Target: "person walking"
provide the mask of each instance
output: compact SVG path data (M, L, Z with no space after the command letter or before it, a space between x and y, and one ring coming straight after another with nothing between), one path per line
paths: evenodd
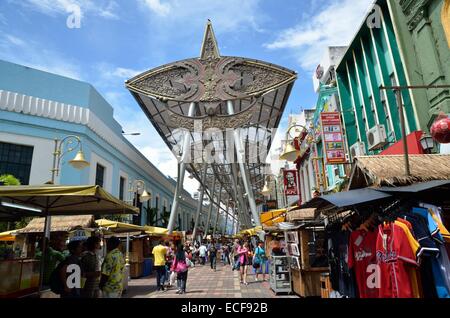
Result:
M113 236L108 240L107 245L107 250L108 252L102 265L101 278L99 286L103 293L103 298L121 298L122 293L123 289L123 282L124 276L125 262L124 257L122 253L119 249L121 242L119 238Z
M216 271L217 255L217 248L214 242L215 241L212 241L209 248L208 254L210 262L210 266L212 270Z
M176 272L177 276L177 285L178 289L177 294L186 294L186 288L188 272L188 255L184 249L181 243L179 243L176 249L176 252L174 256L174 260L172 264L171 271Z
M241 284L248 285L247 280L247 274L248 260L249 246L248 242L245 242L243 246L239 246L237 250L237 253L239 258L238 260L240 268L240 280Z
M82 256L81 261L81 269L83 273L83 276L86 281L82 290L81 295L84 298L99 298L99 287L101 272L99 269L99 265L98 258L96 252L101 248L100 243L100 237L92 236L87 239L84 245L85 247L85 251Z
M223 264L226 265L230 265L230 252L229 248L227 244L224 244L222 248L223 258Z
M82 241L72 241L67 245L70 255L62 262L61 266L57 267L61 281L64 287L60 294L61 298L77 298L81 297L81 288L74 287L70 288L68 285L68 280L70 273L70 269L68 272L68 267L71 265L77 265L81 270L80 262L80 258L83 250Z
M255 281L259 281L259 274L261 274L261 272L263 277L262 278L264 282L266 280L267 262L267 256L264 247L264 243L263 241L259 241L257 246L255 250L253 261L253 266L255 270L256 275L255 277Z
M241 245L238 239L236 239L233 246L232 250L233 258L232 256L233 261L233 265L232 270L239 270L240 268L240 264L239 262L240 256L238 253L238 251L241 247Z
M176 273L170 270L172 266L173 261L175 252L175 246L173 242L166 242L167 253L166 256L166 269L165 273L166 273L165 281L167 282L167 286L170 287L175 284L176 277Z
M157 291L165 291L164 285L165 281L166 271L166 263L167 247L162 244L162 241L159 241L157 246L153 247L152 253L154 256L154 264L155 270L157 274Z
M205 265L206 261L207 247L206 247L204 242L203 242L199 249L199 251L200 261L201 265Z

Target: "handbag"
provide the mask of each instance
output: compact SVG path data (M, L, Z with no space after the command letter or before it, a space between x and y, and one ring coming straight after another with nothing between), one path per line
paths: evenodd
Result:
M186 258L186 264L188 268L193 266L193 265L192 261L188 258Z

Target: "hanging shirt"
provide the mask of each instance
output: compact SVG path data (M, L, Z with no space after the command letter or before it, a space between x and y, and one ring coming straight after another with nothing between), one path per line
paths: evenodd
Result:
M371 276L373 276L375 267L371 266L377 264L376 253L376 248L377 232L368 232L364 230L358 230L351 233L349 242L348 261L348 267L354 269L356 281L358 286L359 296L361 298L377 298L379 293L378 288L376 288L376 284L369 281Z
M403 229L394 223L385 225L381 224L379 227L376 245L377 262L379 266L380 273L379 298L413 298L413 292L410 278L406 266L417 266L415 254L409 244L408 239Z
M420 245L414 237L411 232L412 226L409 222L403 219L396 219L395 224L401 227L404 231L408 239L408 242L416 258L417 262L420 254L421 249ZM414 298L423 298L422 290L419 278L418 268L410 266L409 265L406 269L408 273L411 283Z

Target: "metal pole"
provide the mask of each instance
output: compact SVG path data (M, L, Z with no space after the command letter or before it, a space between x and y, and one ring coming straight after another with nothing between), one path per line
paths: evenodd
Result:
M215 185L216 179L214 176L212 188L211 187L210 192L211 200L208 212L207 222L204 231L204 236L205 238L207 234L209 229L211 218L212 210L214 203L215 189Z
M247 193L250 207L253 217L255 220L256 226L261 226L261 224L257 210L255 200L253 194L253 190L251 186L247 168L245 166L243 155L243 151L244 151L241 147L239 132L235 129L234 134L235 147L237 153L238 161L245 189ZM227 101L227 109L229 115L234 115L234 107L232 101Z
M228 201L226 214L225 217L225 221L224 230L223 232L226 236L227 232L227 225L229 216L228 216L230 205L230 201Z
M178 166L178 175L177 184L176 188L170 216L169 220L168 229L169 234L172 234L176 219L177 212L179 203L179 197L183 188L184 177L186 164L189 157L191 141L190 143L190 132L186 132L184 138L183 144L182 157ZM189 117L193 117L195 112L195 103L191 103L189 109Z
M401 128L402 138L404 151L405 169L405 174L407 178L411 175L410 170L409 157L407 139L406 133L405 120L403 110L403 103L402 99L401 90L399 89L394 90L397 98L397 104L399 113Z
M202 183L200 192L199 196L199 200L197 208L194 226L193 233L193 241L195 242L196 239L197 229L201 213L203 205L203 201L205 189L207 172L208 166L205 162L203 165L204 169L202 179Z

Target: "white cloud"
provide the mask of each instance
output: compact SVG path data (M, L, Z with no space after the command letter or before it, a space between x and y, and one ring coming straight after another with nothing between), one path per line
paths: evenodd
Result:
M0 35L0 58L4 60L34 68L59 75L75 79L82 79L81 71L77 63L55 51L50 50L38 43L30 41L26 42L19 37L9 34L4 33ZM22 48L26 46L27 50ZM39 51L39 55L35 53Z
M110 85L111 84L117 83L119 80L124 81L129 79L143 72L143 70L138 70L117 66L112 65L107 63L100 63L95 66L95 68L103 81L105 80L110 81ZM103 83L107 85L109 83Z
M161 0L142 0L145 5L153 12L160 16L164 17L168 15L171 12L172 8L170 4L168 3L162 3Z
M240 0L218 0L214 1L208 0L140 0L142 4L159 18L161 18L160 24L164 24L164 28L177 29L179 33L184 31L187 25L199 25L203 27L207 19L211 19L217 33L235 31L240 28L248 26L257 31L262 31L261 23L264 23L264 16L259 7L260 0L248 0L244 1Z
M298 59L301 66L305 69L310 70L317 65L327 46L342 45L348 45L358 29L368 11L369 6L373 3L373 0L360 0L356 1L352 0L334 0L313 16L305 17L301 23L291 28L285 30L272 42L265 44L265 47L269 49L288 49L293 50Z
M51 16L60 15L65 15L73 12L73 6L80 6L82 16L83 15L90 14L110 19L117 19L118 17L117 13L118 5L115 1L111 0L37 0L24 0L17 3L22 5Z
M7 24L7 22L5 17L0 11L0 24L8 25Z

